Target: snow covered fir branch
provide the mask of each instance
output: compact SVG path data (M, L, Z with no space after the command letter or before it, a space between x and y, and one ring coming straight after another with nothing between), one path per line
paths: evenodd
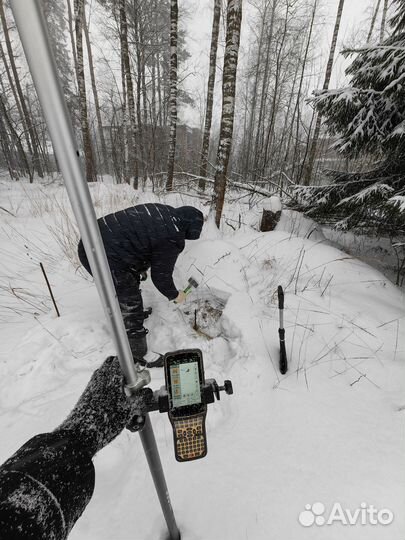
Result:
M392 35L378 45L372 45L356 50L345 50L346 56L356 56L345 72L350 79L350 86L341 89L316 91L312 102L331 135L338 138L332 146L350 159L368 157L371 163L366 169L357 172L325 171L328 184L320 186L297 186L292 190L296 203L295 207L318 219L335 222L337 227L344 229L361 229L374 233L395 236L405 235L405 35L404 31L405 7L403 1L395 0L396 12L391 22L393 29Z

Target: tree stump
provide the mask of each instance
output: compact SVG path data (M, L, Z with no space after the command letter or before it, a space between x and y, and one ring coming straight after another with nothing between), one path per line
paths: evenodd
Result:
M266 232L274 230L280 218L282 209L280 198L276 196L273 196L266 200L263 206L263 211L260 224L260 232Z

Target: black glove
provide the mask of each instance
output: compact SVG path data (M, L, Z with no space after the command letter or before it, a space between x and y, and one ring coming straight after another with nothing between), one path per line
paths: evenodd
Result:
M89 448L93 455L109 443L129 424L133 430L134 423L133 418L140 409L141 402L139 397L128 398L124 393L124 378L117 357L108 357L100 368L95 371L74 408L64 422L55 431L69 431Z

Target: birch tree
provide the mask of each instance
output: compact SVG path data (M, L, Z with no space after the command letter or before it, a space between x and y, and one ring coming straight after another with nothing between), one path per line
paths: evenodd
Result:
M293 167L293 161L302 162L302 142L308 135L308 131L305 99L309 91L309 82L313 77L313 59L318 53L314 45L315 39L320 37L316 25L316 19L318 0L255 0L254 5L257 14L250 12L251 30L252 38L249 42L249 53L247 63L243 64L245 83L244 87L245 93L241 98L237 108L243 119L243 128L239 127L241 135L237 140L238 145L233 152L238 173L246 180L255 184L264 183L269 179L269 189L274 189L274 179L278 179L280 186L287 173L290 180L295 178L301 167Z
M145 120L142 116L141 95L142 97L142 84L144 79L143 74L142 47L140 34L141 26L141 12L142 10L141 5L137 0L133 0L133 35L135 44L136 56L136 109L137 129L139 153L142 162L142 166L144 177L147 177L146 169L147 161L145 154L145 143L143 129L143 124L146 124ZM146 110L146 103L144 103L144 110ZM144 95L144 102L145 100L145 93Z
M286 1L286 13L283 27L280 38L280 42L278 46L278 50L276 52L276 58L274 78L274 86L270 117L269 125L267 128L267 134L265 143L263 148L263 152L261 168L262 174L264 174L267 163L269 150L271 147L274 134L274 130L277 107L277 100L280 96L278 95L282 88L280 81L282 77L282 55L284 51L284 45L288 35L289 14L292 3L288 0Z
M123 72L123 77L125 80L130 126L130 135L128 138L130 174L134 180L133 187L138 190L138 165L136 143L136 123L135 104L133 84L130 61L128 43L128 31L126 9L126 0L120 0L120 30L121 52L121 57Z
M168 171L166 186L167 191L173 190L173 179L176 144L177 114L177 52L178 30L178 4L177 0L171 0L170 19L170 90L169 99L170 121L170 135L169 142L168 165L167 167Z
M68 16L67 19L69 35L73 58L73 62L74 70L76 78L76 83L77 85L78 77L77 68L78 64L77 59L75 39L75 33L73 17L71 2L71 0L66 0L67 6L67 12Z
M244 157L245 163L243 172L245 177L249 175L251 162L253 133L256 116L256 110L258 95L258 91L260 79L260 70L262 55L262 50L265 43L266 42L265 35L267 31L267 11L269 4L266 0L264 7L263 13L260 14L260 27L256 65L254 67L254 72L252 94L250 98L250 115L247 134L245 134L244 141L246 139ZM252 76L249 70L248 79ZM244 107L248 108L247 103ZM248 101L249 97L250 96L246 96Z
M92 49L89 31L89 24L85 18L83 27L84 31L89 66L90 77L94 102L94 106L96 114L99 138L100 138L103 169L102 171L109 175L109 166L107 150L103 127L97 84L95 74Z
M222 101L222 110L220 132L217 156L213 199L212 200L212 206L215 210L215 223L219 229L225 195L227 173L231 149L233 134L235 103L237 69L239 52L240 36L242 16L242 0L228 0L227 9L226 32L226 43L224 59L222 90L223 94Z
M267 26L266 31L266 50L264 71L261 88L261 95L256 134L254 160L255 165L257 164L260 158L262 151L264 139L265 123L265 110L268 93L268 89L271 72L272 51L274 30L276 14L276 8L279 0L272 0L271 9L270 20L266 22ZM257 170L255 170L255 179L257 179Z
M76 51L77 63L77 78L79 97L80 121L85 159L86 178L88 182L93 182L97 180L95 168L88 116L87 98L83 54L83 37L84 15L84 0L74 0L75 22Z
M380 8L381 0L378 0L376 7L372 15L372 17L369 32L367 38L367 43L369 43L372 37L376 21L378 13Z
M335 23L332 40L324 81L322 89L324 90L328 90L331 77L338 36L342 15L345 0L339 0L338 8ZM322 118L321 114L317 114L315 128L309 153L308 163L305 172L303 185L310 185L314 165L320 131Z
M305 44L305 49L304 54L302 59L300 79L298 89L297 96L292 116L284 159L281 164L281 174L284 173L289 155L293 134L294 124L295 120L299 115L299 110L300 102L302 95L303 86L306 66L313 34L316 13L318 6L318 0L314 0L307 38Z
M384 41L385 32L387 15L388 7L388 0L384 0L383 8L381 25L380 30L380 43Z
M214 91L216 74L217 53L219 33L221 8L221 0L214 0L214 10L212 30L211 41L210 54L209 73L207 89L206 110L201 155L199 188L203 191L205 188L205 182L204 178L207 176L208 158L212 119Z

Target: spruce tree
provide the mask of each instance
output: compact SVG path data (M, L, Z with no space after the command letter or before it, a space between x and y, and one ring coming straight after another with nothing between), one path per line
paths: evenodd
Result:
M71 65L71 59L67 53L68 46L66 37L67 27L65 8L64 2L54 2L51 0L41 0L42 8L46 19L48 32L50 37L55 58L58 69L58 73L63 86L64 94L70 107L74 99L73 75Z
M341 228L361 228L378 233L396 235L405 233L405 3L401 0L394 0L397 10L391 22L392 35L380 44L369 46L357 51L344 51L346 55L356 55L346 72L350 79L350 87L316 92L313 102L317 110L322 116L330 134L338 137L335 147L349 158L372 157L374 164L369 170L354 173L327 171L333 182L328 186L297 187L295 193L299 206L311 216L336 220Z

